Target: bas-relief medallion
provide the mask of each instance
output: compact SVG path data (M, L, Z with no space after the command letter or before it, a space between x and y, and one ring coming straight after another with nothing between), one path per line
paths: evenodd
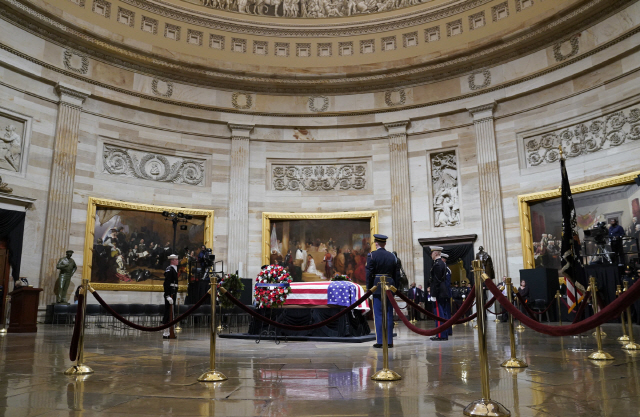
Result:
M632 106L625 109L587 121L547 133L524 139L524 146L526 154L526 162L528 167L539 166L557 162L559 158L559 146L561 145L566 158L572 158L597 152L621 145L627 142L640 140L640 107Z
M107 174L160 182L204 186L205 181L205 161L196 159L165 155L130 149L114 145L104 144L102 155L103 161L103 170Z
M22 167L22 157L24 150L24 144L25 122L13 119L4 114L0 113L0 170L5 170L13 172L20 172Z
M278 191L323 191L346 190L360 190L365 189L367 183L366 179L367 163L353 163L351 164L329 164L307 165L274 164L271 166L273 182L273 188Z
M431 153L429 156L431 169L431 176L433 192L434 227L440 227L455 226L460 224L460 213L457 158L455 150Z

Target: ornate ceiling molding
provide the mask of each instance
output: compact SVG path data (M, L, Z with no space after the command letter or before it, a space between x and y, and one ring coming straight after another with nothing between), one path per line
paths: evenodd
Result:
M278 77L242 72L234 73L170 60L163 57L134 51L76 30L29 7L17 0L0 0L21 12L20 17L8 9L0 9L0 17L52 42L78 51L95 59L140 73L188 84L256 92L268 92L288 94L332 94L395 89L401 86L419 85L466 74L479 68L495 65L552 45L557 42L557 30L582 29L635 0L592 0L568 14L527 33L488 47L452 59L428 63L407 69L389 70L383 73L363 74L341 77L325 77L321 75L303 76L282 76ZM563 60L562 64L569 64L580 56ZM21 18L25 14L29 15L29 19ZM482 93L492 90L486 87Z
M494 0L452 0L436 6L426 7L399 15L369 19L365 21L355 21L347 19L339 23L317 23L317 19L296 19L294 24L281 23L282 19L273 19L267 24L257 20L252 20L252 15L243 14L244 19L228 16L219 15L177 5L160 0L120 0L130 5L164 17L204 27L231 32L262 36L297 37L318 37L355 36L382 32L410 27L442 19L462 13L481 6ZM304 20L315 22L312 24L303 24ZM232 12L221 12L226 14L237 15Z

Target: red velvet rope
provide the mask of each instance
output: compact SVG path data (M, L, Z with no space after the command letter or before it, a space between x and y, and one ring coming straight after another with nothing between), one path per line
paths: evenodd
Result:
M560 297L560 298L562 302L567 308L568 310L570 307L570 305L565 301L563 297Z
M124 324L137 330L153 332L154 331L158 331L166 329L176 324L193 313L194 311L204 303L209 296L209 293L205 294L201 299L184 313L173 320L163 325L154 327L147 327L141 326L130 321L121 316L110 307L99 295L95 290L92 294L93 294L96 299L111 315Z
M260 315L246 306L234 297L228 292L223 293L230 299L230 301L241 309L255 318L275 327L281 328L286 330L301 331L311 330L322 327L336 320L352 310L366 300L372 295L372 292L369 290L359 299L353 304L331 317L323 321L309 325L299 326L288 325L274 321L270 319Z
M83 320L83 313L84 315L83 306L84 294L78 293L78 305L74 327L69 354L70 360L75 361L77 357L79 346L78 347L80 333L81 329L81 323Z
M387 290L387 296L398 316L408 329L423 336L433 336L443 332L453 325L458 323L458 319L470 308L475 297L475 287L473 287L464 303L455 314L441 325L433 329L426 329L428 330L421 329L411 323L403 313L394 298L391 292Z
M420 306L416 304L412 301L404 294L399 291L395 294L409 305L420 312L437 321L445 322L447 320L440 317L424 309ZM472 320L477 317L477 313L475 313L470 316L461 320L454 324L462 324ZM493 299L485 304L485 309L489 308L496 301ZM461 307L465 304L463 302L459 308L463 308ZM468 311L473 305L467 309Z
M577 311L573 321L574 324L579 322L582 318L585 309L591 297L591 292L587 291L584 296L583 300L580 305L580 306Z
M545 325L534 320L522 313L506 299L491 280L486 280L485 284L497 300L505 309L522 323L534 330L541 333L553 336L567 336L580 334L590 330L617 317L624 310L640 298L640 285L635 285L617 299L611 303L598 313L578 323L562 326L553 326Z

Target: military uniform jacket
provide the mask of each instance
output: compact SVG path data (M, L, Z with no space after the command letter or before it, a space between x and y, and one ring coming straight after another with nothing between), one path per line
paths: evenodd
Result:
M170 297L174 298L177 293L178 289L178 277L177 268L171 265L166 268L164 275L165 278L163 286L164 288L164 297Z
M435 260L430 272L429 286L431 289L431 294L437 298L449 298L450 296L446 283L447 269L446 265L442 259L440 258Z
M388 285L396 285L397 279L396 270L397 272L397 260L395 255L383 248L379 248L379 249L367 255L366 269L367 289L369 289L378 284L379 280L375 276L379 274L387 274L391 279L386 281ZM380 294L380 288L378 288L374 294Z

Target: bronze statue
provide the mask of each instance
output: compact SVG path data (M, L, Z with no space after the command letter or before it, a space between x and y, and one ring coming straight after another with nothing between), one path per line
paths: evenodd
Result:
M480 246L475 258L476 260L480 260L482 264L486 274L493 280L495 279L495 275L491 257L486 251L485 253L483 246Z
M58 286L56 288L56 303L67 303L66 299L66 295L70 282L71 278L76 271L77 267L75 262L72 258L73 250L66 250L66 257L60 258L56 266L59 271L60 269Z

